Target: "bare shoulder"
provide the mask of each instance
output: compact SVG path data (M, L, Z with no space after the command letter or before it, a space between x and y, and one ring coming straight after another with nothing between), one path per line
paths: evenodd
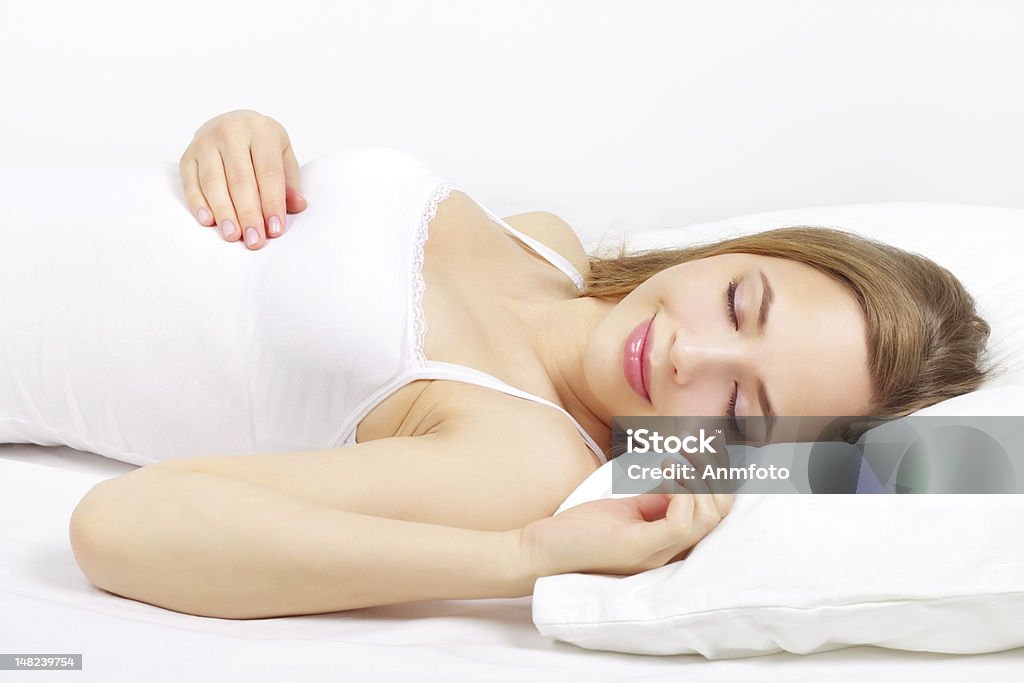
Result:
M586 279L590 270L587 254L578 235L568 222L554 213L542 210L538 210L504 217L502 219L516 229L537 240L562 256ZM434 223L439 225L459 224L462 217L469 215L486 216L475 199L460 190L452 190L447 199L438 206Z
M585 279L589 276L589 262L585 250L577 233L565 220L553 213L546 211L534 211L503 218L512 226L548 246L568 260Z

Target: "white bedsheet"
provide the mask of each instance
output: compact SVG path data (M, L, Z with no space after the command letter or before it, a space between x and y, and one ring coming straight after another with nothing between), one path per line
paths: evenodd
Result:
M590 651L540 636L531 622L531 598L421 602L318 615L256 620L226 620L185 615L109 594L92 586L76 566L67 537L67 520L78 501L95 482L135 469L130 465L64 447L0 444L0 653L83 653L83 672L35 672L31 680L119 681L145 679L157 681L243 679L254 681L304 680L431 681L578 681L667 680L700 683L707 681L842 680L958 682L971 675L999 681L1024 669L1024 649L964 657L858 647L802 657L786 653L748 659L709 661L695 654L661 657ZM2 672L0 681L18 676Z

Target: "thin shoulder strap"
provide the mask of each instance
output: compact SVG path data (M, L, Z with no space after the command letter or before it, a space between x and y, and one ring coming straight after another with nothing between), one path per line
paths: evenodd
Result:
M488 373L468 366L440 361L428 360L425 366L431 379L444 379L464 382L481 386L553 407L568 417L585 441L590 449L595 453L602 464L606 463L607 459L603 451L568 411L556 404L548 400L512 386Z
M577 288L582 291L585 286L583 278L576 268L562 255L535 239L516 229L474 199L474 200L487 215L518 239L562 272L574 282Z

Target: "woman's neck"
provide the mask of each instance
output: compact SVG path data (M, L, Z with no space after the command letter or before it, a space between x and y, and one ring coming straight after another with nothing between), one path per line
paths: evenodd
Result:
M511 306L512 311L529 331L534 350L552 383L562 406L607 454L611 444L611 415L604 415L587 382L584 370L584 354L588 341L597 325L614 306L614 302L590 297L544 301L517 302Z

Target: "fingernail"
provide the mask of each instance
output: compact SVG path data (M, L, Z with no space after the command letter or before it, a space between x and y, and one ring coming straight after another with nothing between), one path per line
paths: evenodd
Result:
M281 228L280 219L275 215L270 218L269 223L269 233L273 236L277 236L281 233Z
M230 239L235 233L235 227L232 221L228 219L223 222L222 227L223 234L225 238Z
M245 239L248 246L253 246L258 243L259 239L259 235L255 228L251 227L247 227L245 230Z
M211 220L211 215L209 211L204 207L200 207L197 213L199 222L205 225Z

